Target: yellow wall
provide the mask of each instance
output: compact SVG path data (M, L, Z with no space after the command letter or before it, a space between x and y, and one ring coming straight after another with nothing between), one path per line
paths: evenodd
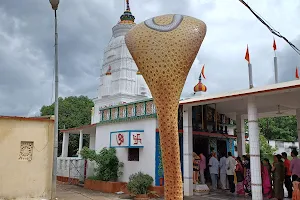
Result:
M6 199L45 198L51 198L52 167L53 145L54 140L53 136L54 126L53 120L45 119L40 119L13 117L0 117L0 199ZM34 142L32 153L32 160L28 161L26 154L28 155L28 151L23 151L23 155L22 158L26 158L26 160L20 160L21 143L22 141L29 142Z

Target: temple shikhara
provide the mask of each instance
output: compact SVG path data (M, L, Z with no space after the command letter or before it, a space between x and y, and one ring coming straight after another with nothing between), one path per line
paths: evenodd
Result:
M80 157L68 157L69 134L80 134L79 147L79 152L83 145L83 135L88 133L90 140L90 149L99 150L106 148L115 148L120 161L124 163L123 174L119 179L120 182L128 182L130 175L141 171L153 177L154 181L154 186L163 187L163 176L159 126L155 104L145 80L139 71L125 43L125 36L135 25L135 18L130 9L128 0L126 8L119 21L112 29L112 37L104 51L102 67L100 73L100 83L91 113L92 119L90 125L61 131L63 135L62 153L58 160L58 179L62 180L66 178L73 181L82 181L93 174L94 163L86 162ZM202 153L208 158L212 151L216 152L218 157L223 153L231 152L234 156L246 154L245 146L246 138L249 137L251 162L251 171L253 198L261 200L261 181L260 172L256 173L260 168L259 136L257 118L276 116L296 115L299 127L300 121L300 84L299 80L282 83L278 83L262 87L258 87L215 95L204 93L210 89L204 84L204 66L199 73L199 78L190 89L194 93L189 97L179 101L178 114L178 131L180 158L184 195L189 196L193 195L194 188L192 180L193 167L192 152L198 154ZM245 132L245 120L248 120L249 131ZM279 108L281 112L277 113Z

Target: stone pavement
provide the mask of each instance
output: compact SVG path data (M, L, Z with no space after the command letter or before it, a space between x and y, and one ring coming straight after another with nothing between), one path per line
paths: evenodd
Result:
M116 195L103 193L95 191L87 190L81 187L72 185L62 184L57 184L57 200L116 200L120 198Z
M118 195L103 193L96 191L94 191L88 190L78 186L62 184L57 184L57 200L116 200L120 199ZM249 197L239 196L235 194L232 194L228 191L218 190L206 195L189 197L185 197L184 200L251 200L251 197ZM163 200L163 198L159 199L156 200ZM121 198L124 199L126 198Z

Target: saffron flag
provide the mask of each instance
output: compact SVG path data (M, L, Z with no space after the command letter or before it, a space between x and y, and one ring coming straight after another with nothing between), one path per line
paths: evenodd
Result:
M296 79L299 79L299 76L298 67L296 67L295 75Z
M245 56L245 60L249 61L247 62L250 63L250 57L248 48L248 44L247 46L246 55Z
M205 80L206 78L204 74L204 69L205 65L204 64L201 71L201 75L202 75Z
M275 52L277 49L275 38L273 42L273 48Z

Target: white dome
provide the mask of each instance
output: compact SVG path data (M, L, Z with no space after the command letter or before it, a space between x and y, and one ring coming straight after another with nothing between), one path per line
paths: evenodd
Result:
M134 27L135 24L119 24L115 25L112 29L113 33L113 37L125 36L128 31L133 27Z

